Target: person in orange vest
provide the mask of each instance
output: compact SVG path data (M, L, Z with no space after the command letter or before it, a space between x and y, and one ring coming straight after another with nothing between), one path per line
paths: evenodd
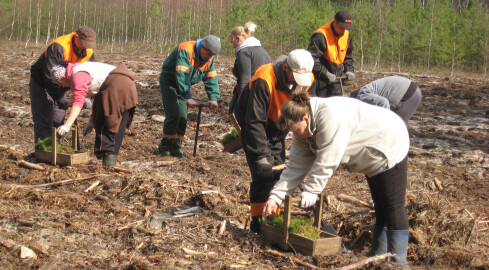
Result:
M261 228L260 218L262 214L264 205L267 201L270 191L280 176L281 171L273 171L272 166L284 164L285 160L285 137L288 132L280 131L276 125L282 104L290 100L292 92L296 89L302 89L308 91L314 80L312 72L314 62L310 53L302 49L290 51L288 56L281 56L273 63L265 64L258 68L248 84L244 88L236 103L234 110L237 121L241 128L241 138L244 151L251 174L252 180L250 187L251 216L250 231L259 232Z
M59 65L66 67L68 63L82 63L88 61L95 61L93 50L95 47L95 32L90 26L80 26L77 31L59 37L52 41L48 47L31 67L29 87L31 104L31 109L34 126L34 133L35 143L48 137L51 137L51 128L63 126L66 110L69 106L66 96L66 92L70 89L61 86L56 82L52 82L51 73L54 66Z
M348 80L355 80L352 36L350 31L354 29L352 22L352 15L347 11L338 11L335 16L334 20L318 28L312 36L310 43L307 49L311 54L314 60L314 65L313 72L317 80L315 89L311 89L311 95L319 97L327 97L343 95L340 83L342 83L338 78L344 74Z
M192 85L202 82L207 93L211 109L217 109L218 105L217 101L220 96L217 72L215 66L215 56L221 51L221 44L219 36L209 35L204 38L180 43L166 59L163 64L159 79L164 111L166 117L164 121L163 132L163 137L158 147L158 155L163 156L171 156L179 158L183 158L182 143L184 140L187 127L188 108L194 108L199 106L198 102L194 100L190 89Z

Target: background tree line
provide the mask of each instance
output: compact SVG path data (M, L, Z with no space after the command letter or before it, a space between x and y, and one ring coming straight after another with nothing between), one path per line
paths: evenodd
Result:
M256 36L273 57L287 53L294 48L307 48L312 33L320 26L333 19L335 12L342 9L349 10L352 14L355 28L353 32L356 64L356 68L387 69L400 72L417 70L450 69L452 76L454 71L474 72L487 75L489 63L489 0L205 0L0 0L0 40L20 42L26 46L33 43L37 46L44 47L57 36L74 31L80 25L89 25L97 31L97 43L103 46L109 46L111 51L150 50L161 52L172 49L180 42L213 34L220 36L223 42L223 54L232 56L234 51L227 41L226 36L232 28L251 20L258 25Z

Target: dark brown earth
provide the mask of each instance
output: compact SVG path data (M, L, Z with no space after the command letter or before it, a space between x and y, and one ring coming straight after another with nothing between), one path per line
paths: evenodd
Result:
M196 110L191 110L184 150L188 156L168 166L158 166L156 162L166 160L154 154L162 134L163 112L158 80L160 68L167 54L137 53L115 54L99 49L96 59L113 64L125 62L136 75L140 101L131 129L127 132L118 160L118 167L128 171L103 168L92 152L94 133L81 138L82 149L90 153L89 164L63 167L42 163L43 171L25 168L19 165L20 161L36 162L33 152L33 133L28 86L30 66L42 50L41 46L25 48L20 45L0 45L0 168L0 242L10 238L14 244L29 247L37 253L38 259L19 259L17 248L0 245L0 269L297 269L303 269L292 258L328 269L341 267L366 259L360 254L368 249L373 213L367 209L336 200L336 194L345 193L367 202L371 199L363 175L349 173L344 167L337 171L326 190L330 200L323 213L323 220L337 229L345 247L344 252L329 256L306 256L282 251L268 245L262 237L245 229L249 211L248 192L250 177L242 150L232 154L224 152L219 139L233 128L226 112L235 81L230 71L233 60L221 57L216 61L222 94L218 111L203 110L197 157L192 157L196 121ZM408 259L412 269L489 269L489 187L489 83L488 79L456 78L402 74L414 80L423 90L423 102L410 122L411 143L407 203L411 232ZM348 84L346 88L350 91L387 74L370 72L357 72L357 80ZM202 211L192 215L177 215L174 211L186 209L200 205ZM192 88L197 99L205 101L206 97L201 84ZM69 179L79 179L66 184L47 187L34 186ZM365 268L386 269L397 266L386 262ZM79 117L80 127L87 121L90 112L86 111ZM268 252L270 248L284 253L287 257L279 257ZM89 191L84 191L97 180L101 183ZM219 236L219 229L226 220L224 233Z

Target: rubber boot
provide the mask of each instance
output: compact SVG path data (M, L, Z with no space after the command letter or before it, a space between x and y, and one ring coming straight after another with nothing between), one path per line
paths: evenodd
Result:
M369 257L370 257L387 253L387 228L382 226L374 225L373 228L372 235L372 239L370 251L362 255Z
M115 166L116 164L117 155L112 154L108 154L103 157L103 166L110 167Z
M408 265L407 260L408 243L409 237L409 230L387 230L387 248L388 252L392 253L397 255L393 257L393 261L399 263L403 265Z
M253 216L251 221L250 224L250 231L257 233L260 233L261 229L261 223L258 216Z
M179 158L183 158L184 156L182 149L182 142L177 140L173 140L172 145L172 149L170 150L171 156Z

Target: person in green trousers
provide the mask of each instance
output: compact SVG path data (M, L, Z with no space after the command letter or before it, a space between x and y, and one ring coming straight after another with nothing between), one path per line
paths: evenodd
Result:
M221 43L219 38L213 35L209 35L202 39L184 42L179 44L164 62L160 76L160 86L165 114L165 118L163 130L163 137L158 148L158 154L162 156L172 156L180 158L184 156L181 148L187 126L187 118L188 108L197 107L199 103L193 99L190 91L190 87L198 82L202 81L208 96L211 110L218 107L217 101L220 96L219 90L218 79L214 63L214 56L218 54L221 48Z

